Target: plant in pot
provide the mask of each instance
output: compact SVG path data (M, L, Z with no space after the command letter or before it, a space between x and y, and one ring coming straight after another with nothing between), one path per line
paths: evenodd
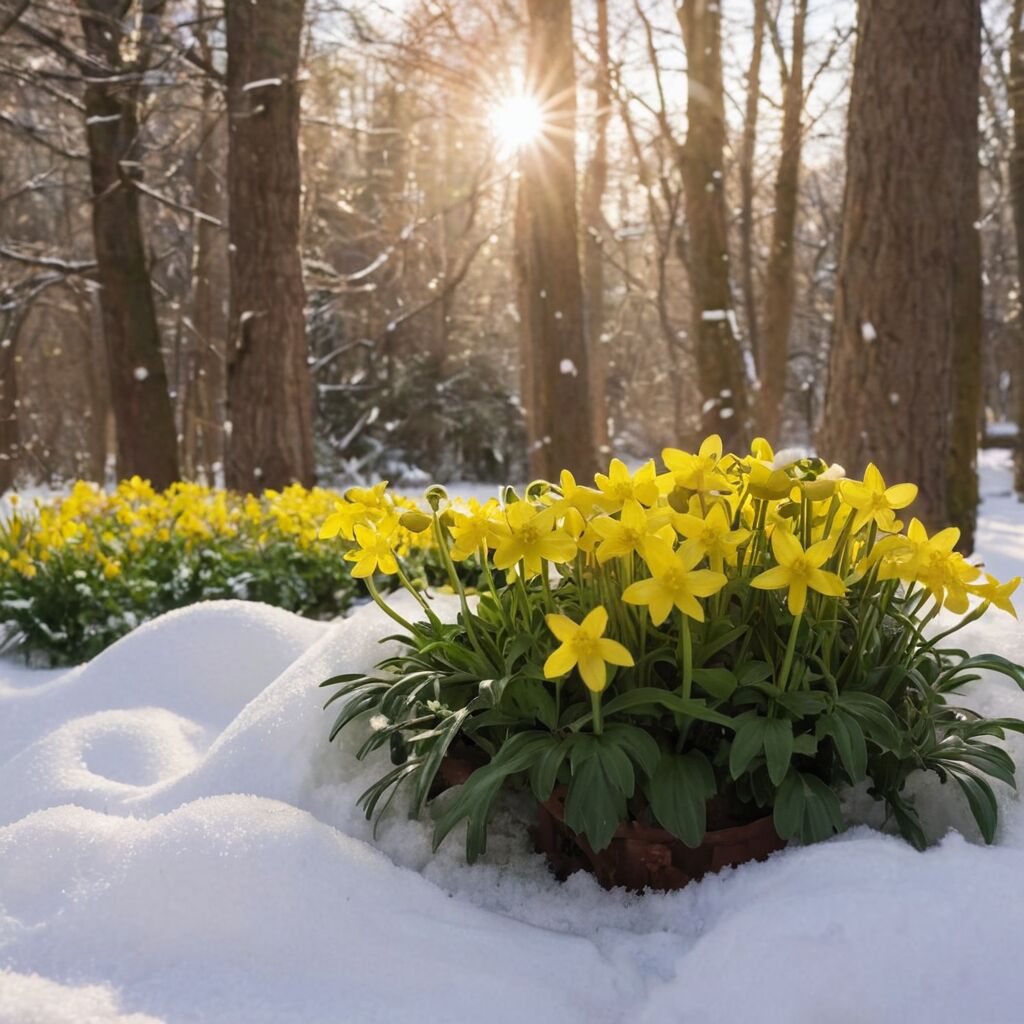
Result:
M1000 584L956 554L954 528L929 535L915 518L905 527L897 518L917 497L913 484L887 485L872 465L858 481L815 458L780 461L762 439L745 456L725 454L714 436L695 453L667 449L661 474L651 461L632 473L618 459L588 487L563 471L558 482L536 481L521 495L506 487L501 500L462 505L434 487L426 495L429 511L404 512L347 500L324 531L340 535L355 574L398 628L399 650L369 674L341 674L325 681L340 707L330 739L359 719L372 724L358 757L387 746L393 764L360 798L368 817L383 813L401 788L409 789L410 814L419 815L447 781L460 783L435 813L434 847L464 821L470 862L486 849L488 823L498 795L508 788L528 789L540 808L536 837L558 874L591 869L603 884L673 888L720 866L766 855L791 839L816 842L843 829L838 790L864 782L906 839L923 848L926 836L905 784L913 773L930 770L962 791L987 843L995 836L997 808L989 778L1014 785L1014 763L997 741L1024 727L1018 719L985 719L959 703L961 689L986 669L1024 685L1024 670L997 655L973 656L948 644L953 633L994 607L1013 612L1009 599L1019 580ZM430 594L410 583L391 542L397 530L429 531L460 609L454 622L437 615ZM407 619L382 596L373 579L395 574L416 601L417 615ZM938 633L927 628L944 608L960 618Z

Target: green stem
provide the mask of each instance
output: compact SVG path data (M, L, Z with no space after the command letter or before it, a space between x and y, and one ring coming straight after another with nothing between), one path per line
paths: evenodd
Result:
M412 635L416 635L415 627L399 614L392 609L382 598L373 582L372 577L366 577L365 580L367 587L373 600L391 619L400 625Z
M778 682L779 689L784 691L789 677L795 650L797 636L802 618L803 612L794 617L791 628L783 663Z
M690 629L689 618L684 612L680 611L681 623L680 643L681 651L682 689L682 696L687 699L691 697L693 677L693 666L692 639Z
M591 696L593 723L593 730L596 735L601 735L603 726L602 720L601 703L602 696L600 692L591 691Z

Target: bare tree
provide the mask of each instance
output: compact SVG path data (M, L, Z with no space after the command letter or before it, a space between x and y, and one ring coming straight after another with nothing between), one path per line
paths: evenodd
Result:
M1017 260L1018 289L1024 288L1024 0L1012 0L1011 23L1009 96L1013 112L1010 164L1010 187ZM1017 340L1017 380L1016 384L1017 410L1016 420L1018 429L1015 465L1015 486L1019 495L1024 496L1024 302L1018 301L1019 332Z
M521 150L516 232L516 261L518 265L523 358L523 395L527 410L531 473L550 478L564 467L585 478L596 470L589 396L589 363L584 327L576 206L575 142L576 107L571 5L565 0L528 0L527 90L543 108L545 127L539 140Z
M701 428L705 434L720 433L727 449L740 448L749 431L748 382L733 304L727 232L724 162L726 134L721 53L721 16L719 4L710 0L685 0L677 11L686 49L688 89L686 141L679 154L684 190L687 234L685 256L691 292L691 335L702 400Z
M144 77L149 66L163 8L163 0L144 0L135 13L132 0L80 0L78 8L88 56L72 56L85 81L84 102L92 194L93 237L100 287L100 303L111 385L110 392L117 430L118 473L123 476L139 474L158 487L165 487L178 477L176 437L140 211L137 185L141 177L139 107ZM139 22L134 45L129 48L124 33L134 12ZM124 54L135 51L135 59L128 63Z
M605 297L604 249L605 222L602 207L608 180L608 130L612 110L611 73L607 0L596 0L597 36L594 95L595 112L592 148L584 178L582 209L584 234L582 256L586 333L590 382L590 401L595 445L599 451L607 450L608 441L607 365L606 346L603 341Z
M947 466L950 442L950 379L959 294L957 264L964 254L963 226L977 188L978 47L980 19L979 0L861 0L847 139L847 177L832 351L819 449L855 472L874 459L888 479L916 481L921 487L916 511L930 524L943 523L948 509Z
M795 290L794 248L799 199L799 186L802 150L802 117L804 105L804 73L805 30L808 0L794 0L792 42L788 64L778 34L777 19L773 19L772 32L782 76L783 114L780 157L775 179L771 248L765 276L764 289L765 312L759 362L760 390L758 398L758 430L765 436L773 440L779 437L786 389L790 333L792 325Z
M265 0L258 4L231 2L226 5L227 71L229 130L228 172L231 304L231 340L229 348L228 411L231 427L227 443L226 478L229 486L245 490L313 482L312 397L308 371L304 308L305 298L300 255L299 62L304 0Z

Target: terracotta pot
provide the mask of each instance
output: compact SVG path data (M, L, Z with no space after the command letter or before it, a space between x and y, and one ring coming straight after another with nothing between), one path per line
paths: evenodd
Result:
M536 842L539 851L545 853L554 873L561 879L578 870L590 871L604 888L619 886L638 891L647 888L665 891L676 890L708 873L754 860L762 860L787 844L777 835L770 815L742 825L707 831L700 847L691 849L666 830L633 822L620 825L608 847L596 853L585 838L577 835L564 822L564 790L556 790L548 801L540 805Z

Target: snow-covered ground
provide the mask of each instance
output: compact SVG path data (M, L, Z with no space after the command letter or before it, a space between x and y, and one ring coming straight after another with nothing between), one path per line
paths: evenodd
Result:
M530 848L516 807L501 812L486 862L467 868L456 836L432 857L428 825L393 813L375 840L354 802L379 765L354 762L351 735L345 747L328 746L319 680L336 671L368 668L382 655L377 638L390 630L371 605L338 624L315 623L265 606L229 602L188 608L144 625L89 664L69 671L43 672L0 661L0 1021L5 1023L318 1022L437 1024L444 1022L688 1022L810 1024L1017 1022L1024 1019L1024 974L1018 966L1024 931L1024 809L1009 790L1000 793L1003 817L998 846L981 846L957 791L926 782L918 793L942 839L924 855L861 824L829 843L783 851L766 862L715 875L674 895L607 894L582 874L560 886ZM1004 453L986 453L980 550L997 576L1024 573L1024 509L1010 494ZM1024 630L996 613L971 629L966 644L1024 660ZM1024 696L997 680L975 699L983 711L1024 716ZM1023 765L1024 742L1010 741Z

